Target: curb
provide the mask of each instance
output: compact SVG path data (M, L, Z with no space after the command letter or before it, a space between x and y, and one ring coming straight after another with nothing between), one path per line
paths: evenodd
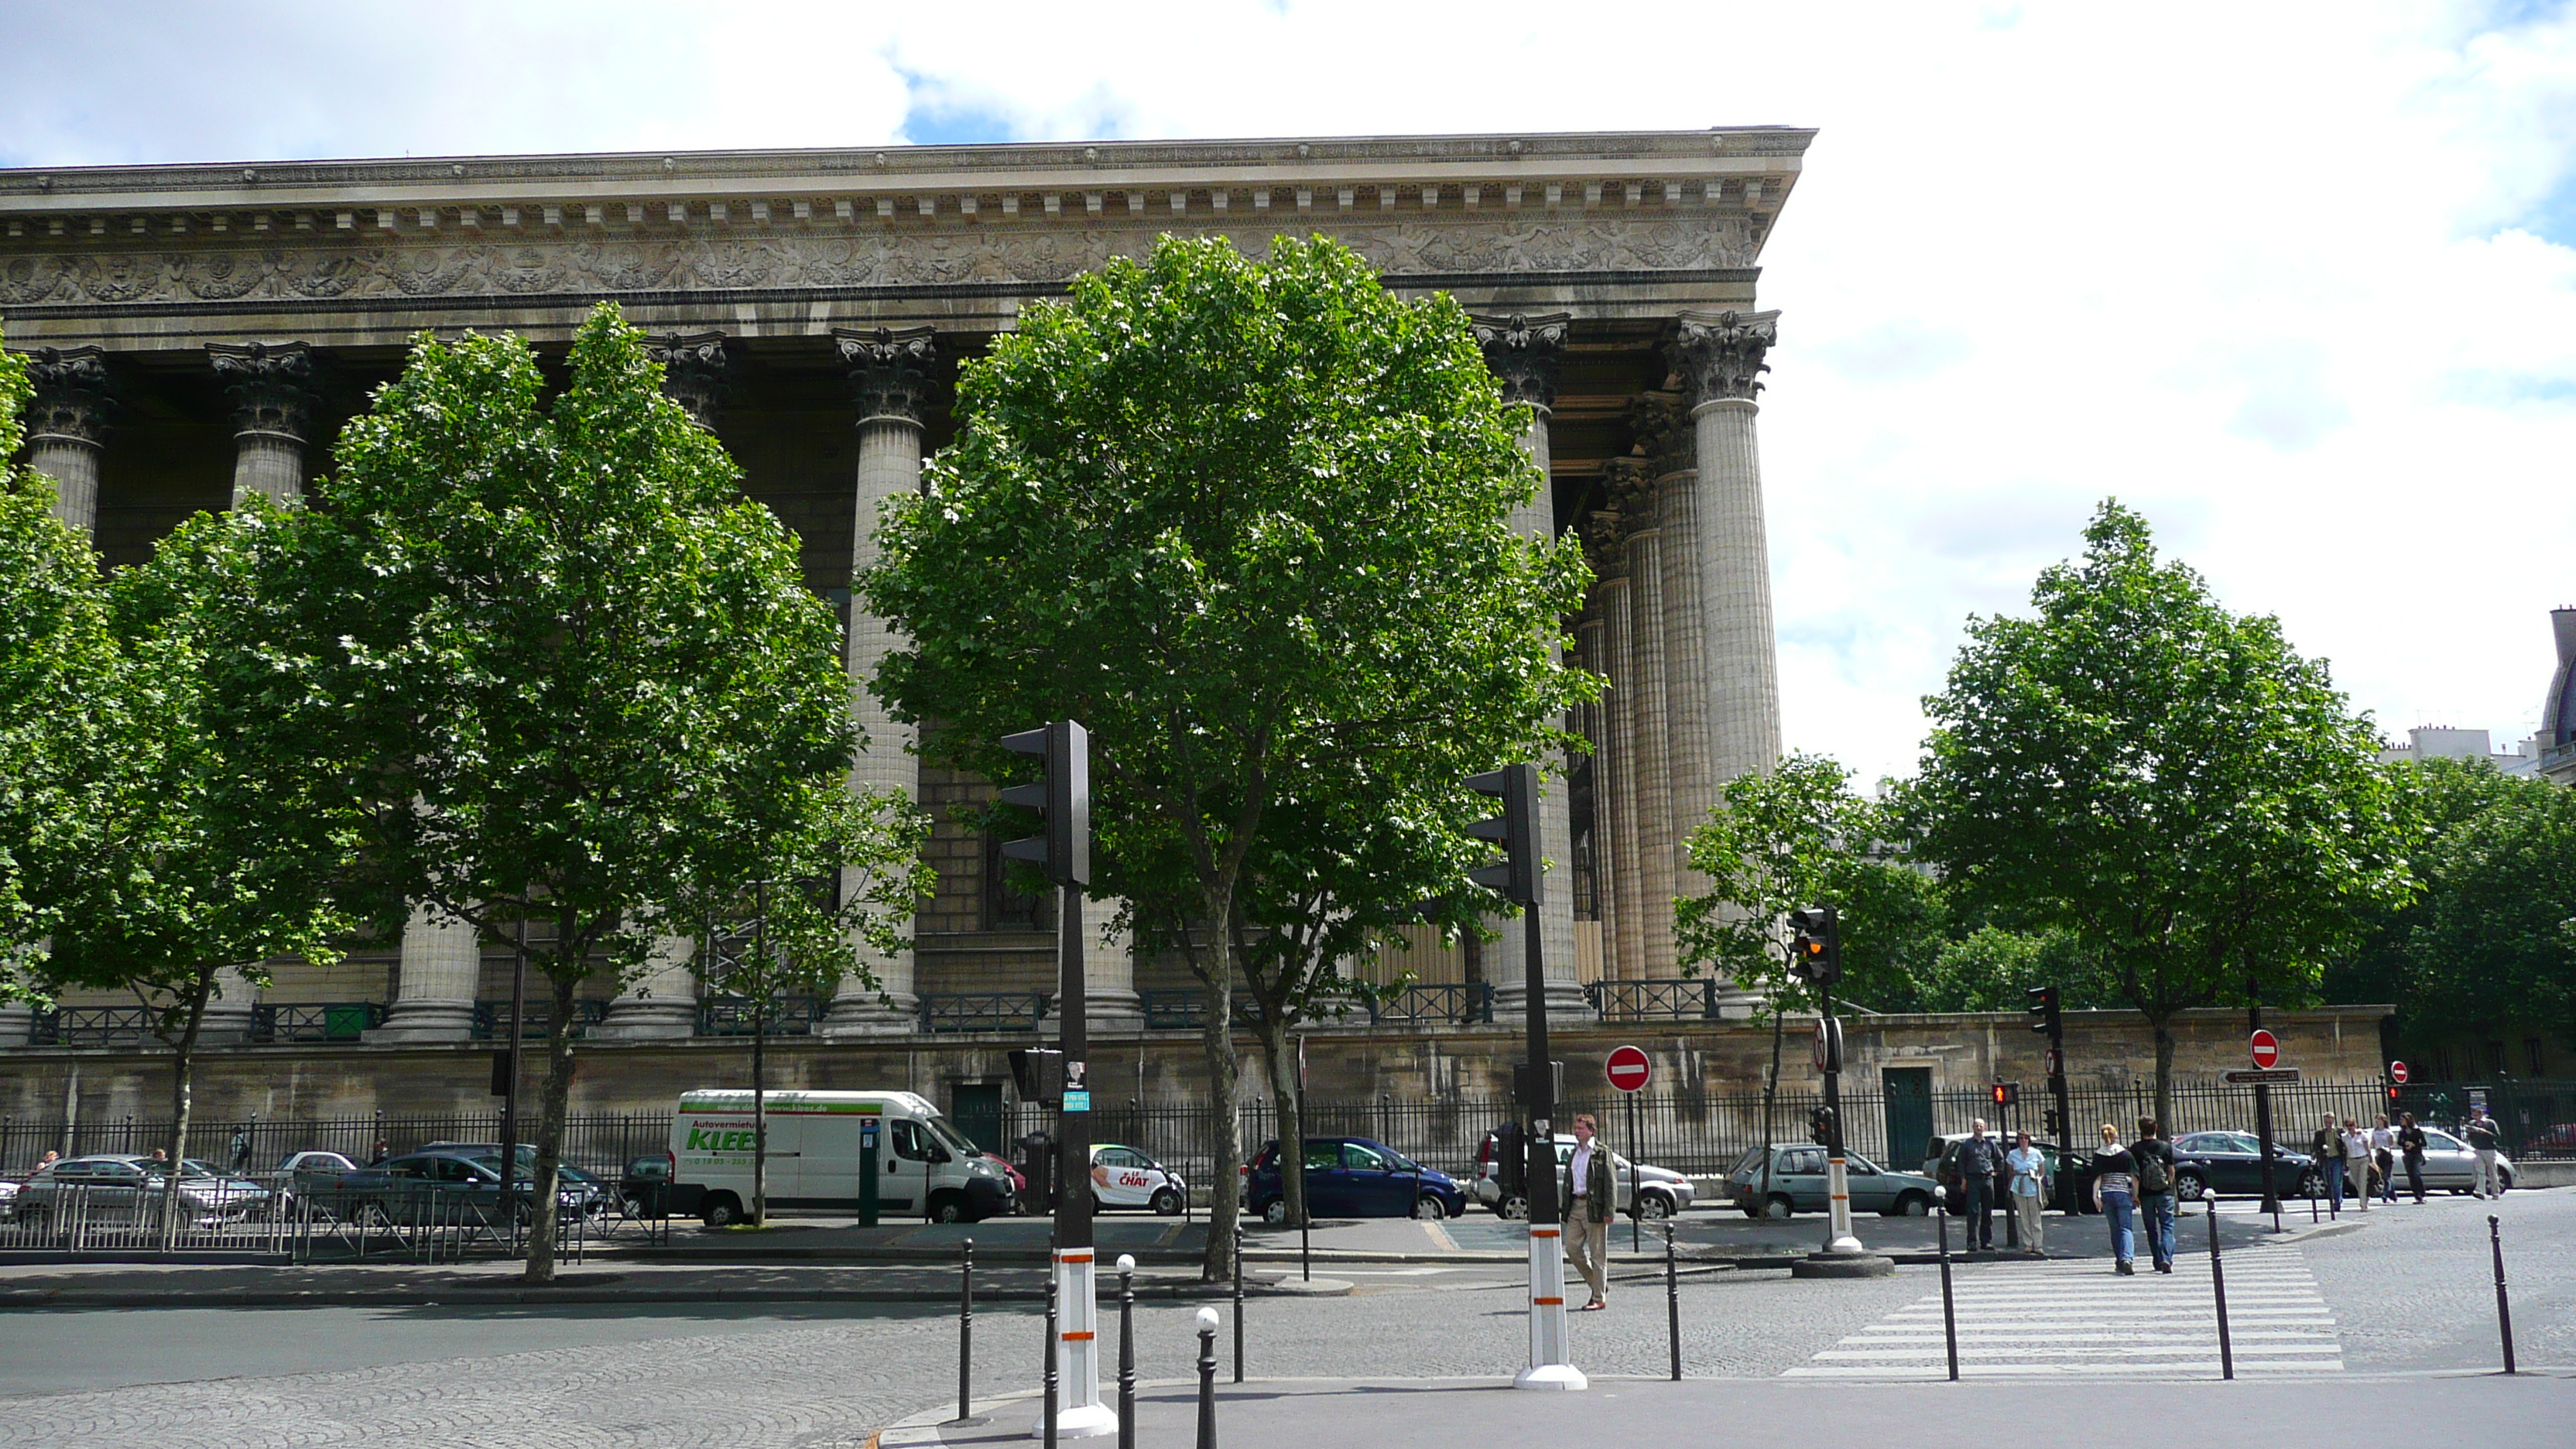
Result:
M953 1291L879 1289L643 1288L488 1289L460 1286L446 1289L224 1290L184 1293L150 1290L0 1290L0 1312L77 1309L264 1308L297 1307L510 1307L558 1305L831 1303L954 1306L959 1300ZM1291 1286L1246 1283L1245 1298L1349 1297L1355 1286L1346 1280L1320 1278ZM1209 1297L1231 1297L1231 1286L1191 1283L1138 1287L1138 1299L1196 1300ZM1048 1298L1044 1291L977 1289L976 1302L1042 1304ZM1096 1299L1113 1307L1119 1299L1113 1282Z

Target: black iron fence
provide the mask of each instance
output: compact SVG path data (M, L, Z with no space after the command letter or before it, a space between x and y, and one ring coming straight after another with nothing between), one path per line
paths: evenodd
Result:
M758 1034L769 1036L810 1036L829 1008L829 999L808 995L774 997L762 1011L751 997L718 996L701 999L697 1007L696 1034L703 1037L737 1037Z
M471 1032L474 1039L487 1040L507 1036L511 1004L507 999L479 1001L475 1002ZM531 1000L525 1004L519 1023L519 1036L525 1041L548 1036L552 1014L551 1001ZM606 1020L606 1001L584 999L573 1002L571 1036L584 1037Z
M1594 982L1585 986L1584 993L1594 1012L1606 1020L1717 1019L1720 1015L1716 981L1712 978L1675 980L1621 980Z

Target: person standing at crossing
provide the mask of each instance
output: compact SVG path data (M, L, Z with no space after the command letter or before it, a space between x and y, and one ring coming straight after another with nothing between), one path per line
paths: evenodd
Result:
M2371 1182L2372 1160L2368 1136L2360 1128L2355 1118L2345 1118L2342 1135L2347 1171L2356 1186L2361 1212L2368 1212L2372 1204L2372 1187Z
M2369 1134L2372 1161L2381 1200L2392 1205L2397 1201L2394 1179L2394 1159L2395 1135L2388 1117L2382 1114Z
M2483 1106L2473 1107L2471 1119L2464 1125L2463 1135L2476 1156L2477 1164L2476 1192L2481 1199L2501 1198L2503 1190L2498 1158L2500 1139L2494 1119L2488 1116Z
M2094 1202L2108 1225L2118 1275L2133 1276L2134 1240L2132 1217L2135 1207L2135 1158L2120 1142L2117 1127L2104 1122L2098 1129L2102 1144L2094 1153Z
M1568 1176L1572 1206L1565 1223L1569 1253L1592 1295L1579 1312L1606 1308L1606 1249L1608 1224L1615 1210L1616 1187L1610 1152L1595 1143L1595 1120L1587 1113L1576 1116L1571 1127L1577 1143L1570 1163Z
M2017 1132L2016 1145L2006 1157L2006 1165L2011 1175L2008 1192L2020 1226L2020 1236L2022 1247L2035 1255L2043 1252L2043 1215L2047 1199L2046 1183L2047 1165L2045 1156L2034 1146L2028 1132Z
M2175 1202L2175 1161L2171 1144L2160 1137L2156 1119L2144 1117L2138 1119L2138 1137L2129 1148L2136 1165L2138 1202L2154 1271L2163 1275L2172 1273Z
M1992 1218L1994 1182L2003 1166L2001 1144L1988 1135L1988 1124L1981 1118L1972 1121L1972 1135L1960 1144L1956 1161L1969 1222L1965 1231L1966 1245L1970 1250L1992 1250Z
M2418 1206L2424 1203L2425 1195L2422 1172L2429 1144L2427 1136L2412 1112L2404 1113L2397 1137L2399 1152L2405 1166L2411 1190Z
M2343 1139L2332 1114L2326 1114L2310 1142L2310 1155L2322 1168L2325 1179L2330 1213L2338 1216L2343 1199L2346 1165Z

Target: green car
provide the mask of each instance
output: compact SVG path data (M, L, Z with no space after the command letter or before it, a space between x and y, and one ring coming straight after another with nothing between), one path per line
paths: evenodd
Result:
M1725 1179L1725 1195L1749 1217L1787 1217L1795 1213L1829 1211L1827 1150L1817 1145L1786 1145L1773 1148L1767 1205L1762 1177L1762 1148L1748 1149ZM1883 1169L1857 1153L1845 1152L1846 1175L1852 1210L1886 1215L1927 1216L1936 1198L1937 1183L1919 1174Z

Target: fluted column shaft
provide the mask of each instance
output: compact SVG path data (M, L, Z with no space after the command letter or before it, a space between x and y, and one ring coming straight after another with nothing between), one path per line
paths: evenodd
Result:
M696 963L696 941L683 935L656 938L644 973L609 1003L600 1035L631 1039L663 1039L691 1037L696 1033L699 986Z
M1699 538L1704 560L1700 578L1709 700L1708 745L1712 780L1719 783L1744 774L1767 772L1779 759L1780 737L1776 644L1754 423L1758 408L1751 399L1720 398L1698 404L1693 413L1698 458Z
M1130 1032L1144 1029L1141 1002L1134 985L1135 969L1132 933L1125 929L1108 929L1126 904L1122 899L1112 899L1085 902L1084 996L1087 1028L1093 1032Z
M233 497L235 504L254 494L281 505L301 499L305 478L305 453L313 412L313 363L308 347L299 341L280 344L208 344L209 359L233 404L236 448Z
M1611 700L1606 690L1603 697L1580 707L1580 732L1591 748L1590 768L1589 881L1594 919L1598 927L1602 979L1618 979L1617 911L1611 890L1619 864L1613 838L1615 829L1611 790L1612 775ZM1599 588L1577 629L1578 661L1585 668L1606 678L1612 673L1606 652L1610 633Z
M856 391L860 414L854 497L853 580L875 564L880 552L875 535L882 506L890 499L919 491L923 458L924 421L936 358L931 330L926 328L904 332L835 330ZM852 713L866 737L851 773L852 788L876 788L918 799L919 777L915 727L896 719L872 689L878 667L903 641L887 621L867 613L854 596L850 614L847 661L853 683ZM856 941L862 961L880 984L872 990L854 978L837 994L824 1028L828 1034L887 1034L913 1030L917 1022L915 955L909 947L889 953Z
M69 349L39 348L23 353L36 392L25 413L29 468L54 480L56 493L53 515L87 540L95 540L103 437L114 408L103 350L94 346Z
M1616 939L1611 951L1620 979L1639 979L1645 975L1644 923L1636 776L1638 682L1633 657L1633 592L1625 572L1604 579L1596 591L1603 624L1601 669L1610 681L1606 697L1605 757L1610 771L1595 792L1609 803L1609 867L1603 878L1610 929Z
M1641 976L1650 979L1669 979L1677 973L1674 928L1668 691L1666 630L1669 620L1664 593L1661 528L1648 527L1631 534L1627 542L1630 615L1627 657L1631 687L1634 773L1631 788L1637 848L1632 858L1638 893Z
M396 998L384 1026L368 1033L368 1040L400 1043L468 1040L472 1032L474 1006L481 978L481 949L475 927L415 903L402 933Z
M1689 867L1688 836L1707 820L1714 798L1709 767L1709 698L1700 678L1706 640L1703 622L1702 567L1695 471L1683 470L1660 477L1654 488L1661 541L1665 705L1667 713L1667 818L1671 837L1662 844L1669 857L1673 896L1695 896L1707 890L1706 877Z

